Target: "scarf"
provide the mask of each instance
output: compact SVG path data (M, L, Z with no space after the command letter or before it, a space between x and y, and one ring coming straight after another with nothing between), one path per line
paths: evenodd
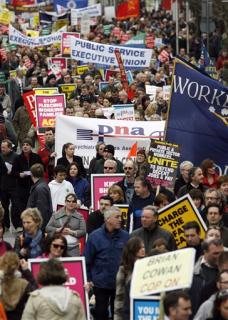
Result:
M30 258L35 258L41 255L42 254L42 250L40 245L40 241L42 240L43 235L41 230L39 229L36 234L35 237L33 237L26 232L25 231L25 236L24 243L25 247L28 247L30 254Z

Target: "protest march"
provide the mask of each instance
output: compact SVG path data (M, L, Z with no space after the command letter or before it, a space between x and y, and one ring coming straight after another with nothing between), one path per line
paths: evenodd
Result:
M124 1L58 0L3 0L0 4L0 320L63 320L228 320L228 72L227 1L202 1L202 6L194 1L166 0L150 1L128 0Z

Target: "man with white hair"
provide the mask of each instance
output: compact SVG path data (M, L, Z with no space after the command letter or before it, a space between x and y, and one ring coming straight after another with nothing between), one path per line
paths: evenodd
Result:
M95 320L109 320L108 309L109 305L111 306L112 316L114 313L115 285L115 281L119 266L123 248L129 238L129 234L125 231L121 229L122 217L120 210L116 207L111 207L104 212L104 218L105 222L104 225L90 234L87 241L84 254L86 261L87 276L89 281L87 285L88 289L92 288L96 299L95 310Z
M107 159L106 161L105 159L104 166L104 172L105 174L109 174L112 173L112 174L117 172L117 163L116 161L111 159Z

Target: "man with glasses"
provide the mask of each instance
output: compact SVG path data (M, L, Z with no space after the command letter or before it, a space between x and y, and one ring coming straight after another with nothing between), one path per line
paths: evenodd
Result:
M105 161L104 164L104 174L113 174L117 172L117 164L115 160L109 159Z
M134 191L134 185L137 169L137 167L133 160L127 160L123 167L125 175L125 176L122 180L117 183L117 185L121 187L122 191L123 189L125 203L130 204L131 201L133 197Z

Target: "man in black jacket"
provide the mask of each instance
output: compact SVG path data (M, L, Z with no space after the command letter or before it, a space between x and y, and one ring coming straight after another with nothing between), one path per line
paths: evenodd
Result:
M11 141L7 139L6 139L2 141L1 146L1 157L3 160L7 167L6 173L2 175L1 182L1 199L2 205L4 209L4 225L6 228L10 228L10 215L9 206L11 201L11 219L12 223L16 228L16 224L14 220L17 210L17 204L16 200L17 196L16 187L16 180L15 176L13 176L11 172L12 170L12 166L17 156L16 152L13 151L13 146Z
M44 168L42 164L38 163L33 165L30 169L31 173L31 178L34 184L31 188L30 193L27 204L27 208L38 208L41 213L43 220L43 224L42 228L44 229L49 221L53 212L52 207L52 203L50 191L49 187L45 181L44 178Z
M38 163L43 164L40 156L32 152L32 143L31 139L27 138L23 140L22 147L22 151L20 155L18 155L14 162L12 169L12 173L17 179L17 196L18 200L17 209L17 215L15 219L17 227L21 227L22 223L21 224L20 214L25 210L29 196L31 187L33 183L31 177L31 173L30 169L33 164Z
M108 196L104 196L100 197L99 202L99 210L97 210L91 213L88 218L87 223L86 230L87 228L87 233L89 234L95 230L101 227L104 223L104 211L108 209L113 205L113 201L111 197L107 195Z

